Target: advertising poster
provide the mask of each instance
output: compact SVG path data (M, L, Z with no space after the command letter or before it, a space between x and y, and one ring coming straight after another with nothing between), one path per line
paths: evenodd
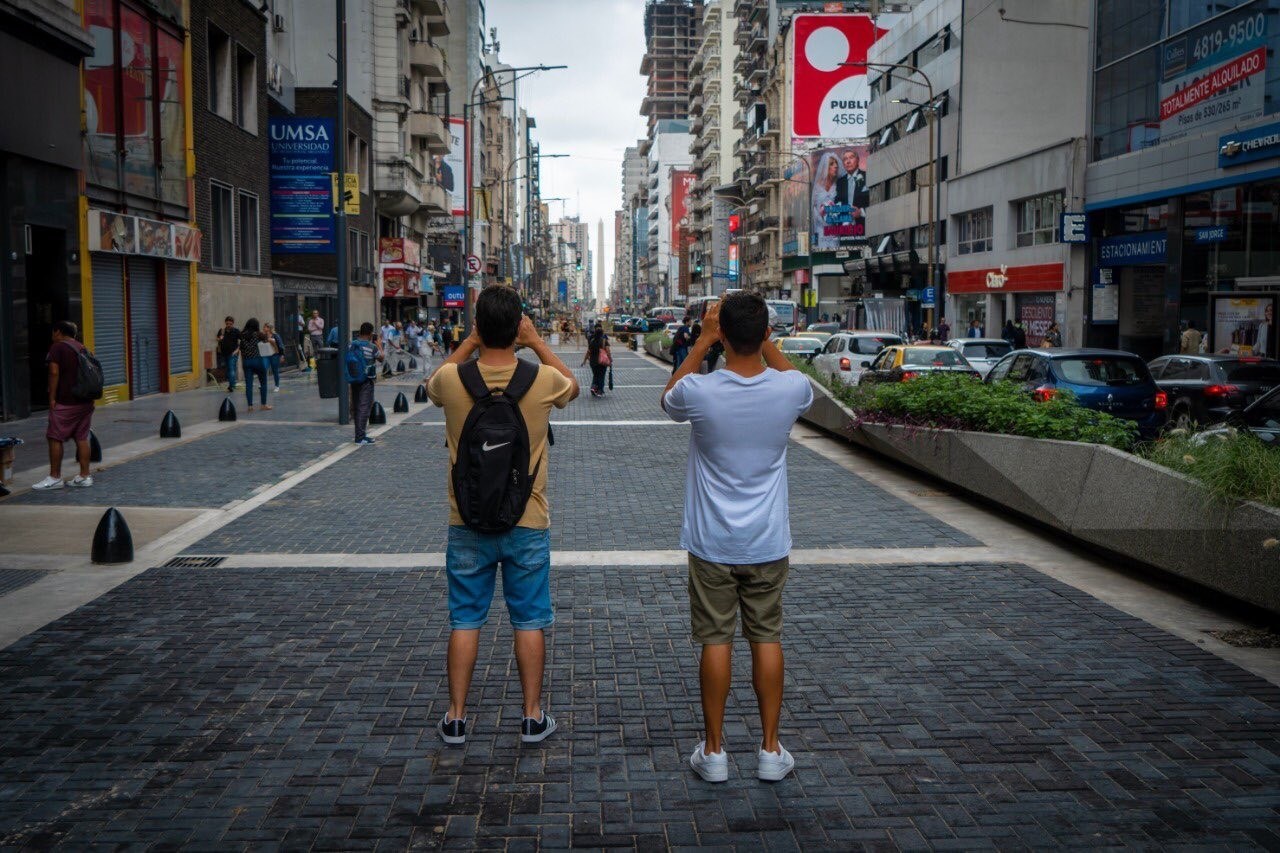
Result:
M173 228L174 234L174 255L175 259L195 262L199 262L201 258L201 232L197 229L175 224Z
M1237 122L1261 115L1264 107L1267 54L1267 14L1255 5L1240 14L1224 16L1186 35L1166 42L1162 48L1162 71L1160 87L1160 142L1166 142L1226 121Z
M793 48L791 55L793 64L792 83L789 93L792 105L792 136L799 138L859 139L867 136L867 116L870 94L866 68L844 64L866 61L869 47L888 30L877 27L871 16L864 14L796 14L792 19Z
M169 223L154 220L139 218L137 222L138 226L138 254L155 257L172 257L174 253L172 244L173 240L173 229Z
M564 279L559 279L557 282L557 298L560 303L564 304L568 302L568 282Z
M465 287L456 285L448 285L443 287L442 291L443 301L443 307L448 308L464 308L466 303L465 294Z
M1017 319L1025 325L1028 346L1033 348L1042 345L1045 335L1055 318L1055 295L1051 293L1042 294L1018 294L1016 298Z
M326 254L336 252L332 191L330 174L334 169L334 120L330 118L271 117L270 122L269 156L271 199L271 236L273 252L301 254Z
M695 176L692 171L680 170L673 170L671 174L672 187L671 204L671 250L673 254L680 254L685 245L689 222L689 212L688 208L689 192L695 181Z
M466 192L465 188L466 164L466 121L461 118L449 118L449 125L451 144L450 151L446 156L434 155L432 159L434 180L450 195L453 216L466 217Z
M1277 357L1276 307L1277 297L1271 294L1244 295L1237 294L1212 294L1212 333L1210 345L1214 353L1247 356Z
M98 251L134 254L138 252L137 219L131 216L103 211L89 210L89 247L91 251Z
M808 154L797 152L798 156L782 170L783 183L781 189L781 212L783 220L783 237L782 254L786 256L805 255L808 250L807 245L801 246L801 235L808 229L809 183L809 169Z
M808 155L813 180L810 198L810 209L813 223L812 248L816 251L832 251L844 245L856 244L866 240L865 209L869 204L870 197L865 168L868 145L857 144L815 150Z

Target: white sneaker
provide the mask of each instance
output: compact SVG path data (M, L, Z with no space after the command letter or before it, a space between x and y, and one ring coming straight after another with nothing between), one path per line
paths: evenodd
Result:
M274 393L280 393L280 389L281 390L279 386L274 386Z
M705 741L699 743L689 760L692 767L704 781L715 783L728 781L728 764L727 755L723 748L719 753L709 754L705 752Z
M64 484L63 479L48 476L31 487L35 490L54 490L63 488Z
M94 483L92 476L85 476L83 477L78 475L66 483L67 487L80 488L85 488L92 487Z
M793 756L779 743L779 753L769 752L761 749L758 754L757 778L763 781L779 782L794 770L795 762Z

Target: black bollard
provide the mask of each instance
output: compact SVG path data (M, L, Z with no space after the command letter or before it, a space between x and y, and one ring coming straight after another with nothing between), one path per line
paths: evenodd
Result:
M409 363L409 370L417 370L417 363L415 358L411 357Z
M407 413L409 410L409 406L408 401L403 392L399 392L394 400L393 409L394 413Z
M160 429L160 437L165 438L179 438L181 435L181 429L178 420L172 410L169 410L164 417Z
M393 373L390 363L384 362L382 374L385 376L391 376Z
M102 449L99 440L94 432L90 430L89 440L90 442L90 462L102 462Z
M406 366L404 361L400 360L397 365L396 370L397 373L402 373L406 372Z
M429 402L429 399L425 385L420 385L416 388L414 402L417 403L425 403Z
M370 413L368 423L374 425L385 425L387 422L386 412L380 402L374 400Z
M237 420L237 414L235 406L231 399L228 397L224 399L219 411L218 420L224 422L233 422Z
M126 563L133 561L134 551L131 533L123 516L114 507L107 510L97 526L92 543L91 558L93 563L104 564Z

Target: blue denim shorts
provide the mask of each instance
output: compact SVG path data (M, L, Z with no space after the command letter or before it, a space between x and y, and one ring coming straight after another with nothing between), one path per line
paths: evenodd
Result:
M539 630L555 623L549 584L550 554L549 529L514 528L503 534L481 534L462 526L450 526L448 531L446 565L451 629L459 630L478 629L486 623L495 589L498 566L502 566L503 592L511 623L515 630Z

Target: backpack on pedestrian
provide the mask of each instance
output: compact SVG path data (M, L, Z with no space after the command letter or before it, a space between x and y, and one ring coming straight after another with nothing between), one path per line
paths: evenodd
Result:
M474 402L459 436L456 459L451 474L458 511L465 525L476 532L494 534L512 530L524 514L539 471L528 471L532 452L528 429L518 404L537 379L539 367L520 359L506 389L492 390L487 386L475 360L458 366L459 379Z
M84 402L93 402L103 397L104 383L104 373L100 362L88 348L83 346L76 347L77 353L77 374L71 389L71 395Z
M353 385L358 384L373 378L369 372L369 364L364 354L364 350L359 341L354 341L349 344L344 360L347 382Z

